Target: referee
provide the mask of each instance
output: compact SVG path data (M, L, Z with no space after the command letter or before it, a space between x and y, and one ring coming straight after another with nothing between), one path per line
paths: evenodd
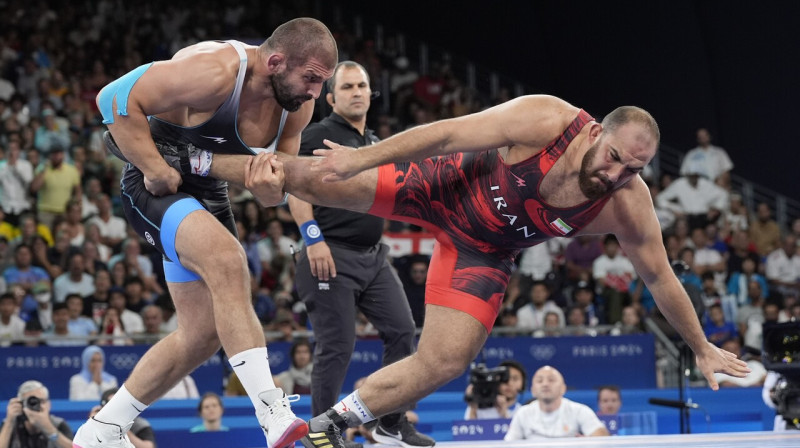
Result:
M322 414L337 403L355 344L356 310L362 311L378 331L384 343L383 364L388 365L410 355L414 350L415 326L401 282L387 259L389 247L380 243L384 222L382 218L340 209L316 206L289 196L289 207L305 242L305 248L299 252L296 271L296 286L301 300L305 303L316 341L311 385L312 415ZM366 116L370 106L371 92L368 75L362 66L352 61L338 63L328 85L327 101L334 111L318 123L309 125L302 133L301 156L310 156L315 148L324 148L323 138L352 147L361 147L375 143L379 140L366 126ZM372 433L380 435L388 432L395 437L384 442L404 446L433 446L434 440L417 432L405 417L405 412L383 416Z

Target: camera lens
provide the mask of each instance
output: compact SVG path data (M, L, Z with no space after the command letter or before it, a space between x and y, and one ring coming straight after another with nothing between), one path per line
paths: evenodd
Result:
M25 401L25 407L32 410L39 411L41 410L41 401L38 397L34 396L29 396Z

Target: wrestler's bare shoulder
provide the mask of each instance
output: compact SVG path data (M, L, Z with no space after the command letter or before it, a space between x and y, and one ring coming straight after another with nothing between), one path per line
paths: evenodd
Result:
M580 109L561 99L550 95L527 95L515 99L504 104L502 114L506 117L513 143L507 150L506 163L516 163L540 152L566 129L578 114Z

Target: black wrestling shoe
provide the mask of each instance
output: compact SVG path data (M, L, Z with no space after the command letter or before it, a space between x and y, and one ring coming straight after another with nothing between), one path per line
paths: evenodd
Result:
M309 433L304 437L300 441L305 448L350 448L345 442L342 436L342 428L346 429L347 425L343 418L333 409L329 409L326 413L311 419L308 423L309 429Z
M389 426L379 421L378 425L372 430L373 438L378 442L385 444L404 447L404 448L425 447L433 447L435 444L435 440L426 435L419 433L403 414L401 418L394 425Z

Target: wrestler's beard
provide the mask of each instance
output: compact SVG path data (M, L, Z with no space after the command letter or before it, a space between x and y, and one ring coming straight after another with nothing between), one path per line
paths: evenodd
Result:
M309 95L294 95L294 94L289 83L285 82L286 78L285 73L276 73L270 76L270 82L277 102L282 108L290 112L295 112L301 107L303 103L313 98Z
M591 146L584 156L582 162L579 174L579 185L582 192L589 200L598 200L610 190L613 186L605 178L598 175L597 178L603 182L599 184L593 180L593 176L590 172L590 168L599 147L599 141Z

